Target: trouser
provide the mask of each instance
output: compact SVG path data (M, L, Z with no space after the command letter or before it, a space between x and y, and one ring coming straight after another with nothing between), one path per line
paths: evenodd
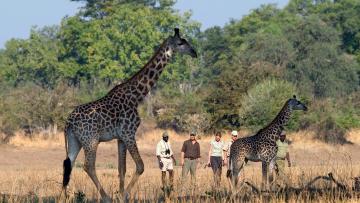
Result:
M186 158L185 158L183 167L182 168L182 181L185 181L187 175L190 171L191 177L191 184L194 185L195 185L196 179L196 171L197 163L197 159L193 159L193 160Z
M278 180L284 182L285 184L288 180L285 173L285 163L286 165L285 159L281 159L277 158L276 161L276 166L277 166L276 170L277 178Z
M212 168L214 175L214 179L215 187L219 187L221 182L222 165L222 157L216 156L211 156L210 159L211 168Z

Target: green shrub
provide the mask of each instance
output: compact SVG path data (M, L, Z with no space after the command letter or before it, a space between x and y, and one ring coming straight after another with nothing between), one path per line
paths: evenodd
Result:
M156 95L153 110L154 108L154 114L158 127L165 128L171 128L177 131L187 131L196 130L199 132L204 131L209 128L209 121L208 114L204 112L201 99L202 98L197 92L193 90L185 91L175 91L178 89L174 88L171 92L169 91L163 91Z
M349 143L346 139L346 134L347 130L360 127L360 115L357 109L352 101L350 96L349 98L339 99L329 99L317 100L313 102L309 109L311 109L308 114L304 115L300 121L300 125L305 128L308 128L315 131L315 137L320 140L328 143L335 144L342 144Z
M55 89L48 89L32 83L26 83L19 86L15 87L4 84L3 89L0 93L0 133L1 133L7 136L1 136L2 141L6 141L16 130L24 130L27 135L31 135L35 131L40 131L45 130L52 134L63 129L67 116L77 105L98 99L106 93L103 92L107 90L105 85L101 83L94 85L85 84L79 88L71 87L63 83L60 83L53 88Z
M253 130L257 130L263 128L273 120L282 108L286 101L294 95L296 95L296 89L294 85L286 81L278 80L270 79L272 80L266 80L256 85L249 90L247 95L243 97L242 101L242 105L240 109L240 114L242 122L244 126ZM296 112L294 112L291 119L288 124L288 128L293 129L298 129L298 116Z

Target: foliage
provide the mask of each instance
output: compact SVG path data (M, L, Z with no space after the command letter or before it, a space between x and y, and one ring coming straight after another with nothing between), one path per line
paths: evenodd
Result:
M360 113L358 109L354 107L353 99L358 97L359 93L360 92L356 92L348 98L344 98L337 101L333 99L329 99L321 100L313 102L311 106L313 110L307 114L300 120L300 124L305 128L310 128L316 132L316 137L321 140L327 142L335 144L338 143L342 144L347 143L346 138L346 131L352 128L360 128Z
M173 90L166 90L168 87L163 91L159 92L159 94L156 98L154 104L154 114L156 118L158 126L164 128L171 128L178 131L189 131L193 130L200 131L209 128L208 115L203 111L201 97L199 97L199 93L196 89L196 87L182 85L179 89L179 91L174 91L175 88L170 88Z
M80 79L95 80L101 79L112 82L115 81L124 81L139 70L147 61L151 57L155 50L166 37L173 33L173 28L178 26L181 30L182 34L191 38L198 30L198 24L190 22L188 14L181 16L168 9L155 9L151 7L131 4L119 3L116 0L103 3L107 6L98 8L96 11L92 11L89 7L85 7L78 15L65 19L62 23L60 34L62 45L60 57L62 62L73 64L75 66L62 68L63 75L73 81L76 85ZM184 60L177 60L177 62L166 69L163 75L164 80L179 80L181 77L178 71L187 72L188 70L184 68ZM89 12L101 12L103 11L107 13L103 18L94 17L86 18Z
M145 64L166 37L173 34L173 27L179 27L183 36L197 49L199 60L190 59L189 57L177 56L170 62L162 74L157 84L139 110L142 117L156 122L158 127L173 128L179 131L245 128L256 130L265 126L273 119L286 100L295 94L309 106L309 112L305 114L296 113L287 127L291 130L308 128L316 130L319 139L324 141L345 143L345 133L349 128L360 127L360 98L359 94L360 76L360 16L359 12L360 4L357 0L320 1L308 0L291 0L285 8L281 9L272 4L261 6L239 20L232 20L223 27L216 26L201 32L199 23L191 20L191 12L180 13L174 9L175 0L109 0L105 1L83 0L71 0L83 3L83 7L76 15L64 18L59 26L32 28L29 39L13 39L7 42L5 48L0 51L0 83L3 87L0 93L0 129L7 134L27 126L40 129L62 128L65 119L74 106L100 98L117 83L127 80Z
M263 128L274 119L278 113L282 108L287 100L297 93L296 89L294 85L288 82L279 80L266 80L251 88L248 92L242 99L242 106L239 113L244 125L254 130ZM298 114L294 111L292 118L289 122L287 126L290 129L297 129L298 121Z
M333 28L327 25L315 16L310 16L298 24L296 31L289 31L288 35L292 43L296 53L295 59L288 64L287 78L291 81L297 81L297 86L304 91L312 90L312 93L317 97L332 97L343 96L355 91L358 87L359 81L356 71L359 70L359 65L352 59L341 53L339 49L340 45L339 36L338 32Z
M15 86L19 85L23 82L32 82L46 88L53 88L60 76L59 73L59 69L61 65L58 61L58 40L56 36L58 32L58 27L54 26L55 27L45 27L41 29L32 28L29 39L22 40L18 39L13 39L7 42L4 50L0 53L2 59L0 62L0 77L7 82L11 83Z

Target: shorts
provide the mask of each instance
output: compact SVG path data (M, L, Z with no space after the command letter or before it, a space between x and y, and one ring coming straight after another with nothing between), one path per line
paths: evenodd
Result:
M163 162L163 168L162 166L161 171L164 171L173 170L173 162L172 158L161 158L162 164Z

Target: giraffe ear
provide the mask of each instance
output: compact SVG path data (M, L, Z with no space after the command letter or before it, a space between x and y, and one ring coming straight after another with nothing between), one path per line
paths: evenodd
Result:
M180 37L180 33L179 28L174 28L175 35L173 36L177 37Z
M296 95L293 95L293 98L296 99Z

